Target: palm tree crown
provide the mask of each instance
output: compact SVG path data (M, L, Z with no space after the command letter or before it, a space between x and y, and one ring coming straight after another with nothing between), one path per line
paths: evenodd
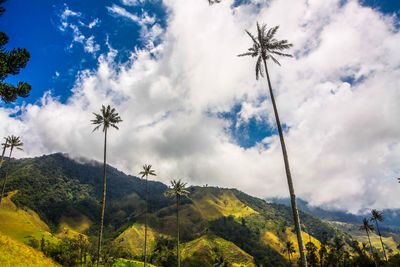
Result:
M220 0L208 0L210 6L211 5L216 4L216 3L220 3L222 1Z
M24 150L20 147L23 146L23 142L21 141L19 136L18 136L10 135L12 136L7 137L7 139L6 143L10 144L7 146L11 147L11 151L14 147L15 148L19 150Z
M1 146L3 149L0 161L0 167L2 166L4 155L7 148L11 146L10 145L8 142L8 138L5 138L4 136L5 142L1 144Z
M101 110L101 114L93 113L95 115L95 119L91 120L92 124L98 125L92 130L94 131L96 130L103 125L103 132L105 132L110 126L118 130L119 129L116 125L116 123L122 122L122 120L119 116L117 112L116 114L115 108L111 108L109 104L106 108L103 104Z
M139 172L139 175L141 175L141 178L148 177L149 175L156 176L155 171L151 169L152 165L145 165L147 164L143 165L143 171Z
M10 151L9 155L8 162L10 162L13 149L15 148L20 150L24 150L20 147L24 145L23 144L19 136L17 136L11 135L6 138L6 143L4 144L4 148L3 153L8 145L10 147ZM1 194L0 199L0 207L4 196L7 178L10 165L11 164L8 164L4 178Z
M383 221L383 216L382 212L379 211L375 209L372 209L371 212L371 220L376 221Z
M264 60L272 59L276 64L280 65L279 61L274 57L277 55L279 56L292 57L292 55L281 52L293 46L286 40L278 40L274 38L279 26L272 27L267 31L267 24L260 26L257 21L257 37L250 33L249 31L245 30L250 37L253 41L253 46L248 49L248 52L238 55L239 56L247 56L258 57L256 65L256 79L258 80L260 75L264 76L262 64Z
M170 197L175 197L178 199L179 199L183 196L188 196L189 192L190 191L185 190L185 187L187 183L182 182L180 178L179 180L172 180L171 183L171 190L165 192L165 196Z
M366 231L367 233L370 232L374 231L374 229L373 225L369 224L368 219L364 218L363 219L363 225L361 225L359 229L362 230Z
M290 253L291 254L296 252L295 247L294 249L294 245L292 241L288 241L285 243L285 247L283 251L286 252Z

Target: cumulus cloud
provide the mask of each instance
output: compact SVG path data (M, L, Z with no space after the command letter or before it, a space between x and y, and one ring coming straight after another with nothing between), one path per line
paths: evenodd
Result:
M170 12L166 29L150 28L161 42L133 51L129 63L119 64L114 60L117 52L111 48L109 53L99 56L97 70L81 70L73 90L73 94L65 104L47 92L39 103L22 106L20 111L0 108L1 135L20 134L25 142L25 152L18 152L17 156L29 156L61 151L98 160L102 160L102 136L100 132L92 133L92 112L98 112L102 104L112 104L123 119L119 131L109 131L109 163L131 174L136 174L144 163L153 164L161 181L167 182L172 178L183 178L191 184L206 184L238 188L259 197L288 196L288 192L279 139L276 135L269 136L250 148L240 147L230 132L232 121L220 114L231 111L235 105L242 102L242 108L236 115L241 125L246 125L251 118L269 123L270 127L276 127L265 80L255 81L254 59L236 57L252 44L243 29L255 30L255 20L272 26L280 25L278 38L290 40L294 45L292 52L296 58L281 59L282 67L270 64L270 73L282 122L287 126L285 134L297 196L307 199L313 204L357 212L365 208L399 208L398 186L396 179L400 173L400 125L398 121L400 114L400 72L399 31L395 27L396 19L360 5L356 0L302 1L276 0L265 3L259 1L236 7L228 0L210 7L206 1L190 0L163 0ZM109 11L128 18L140 24L154 26L154 21L134 15L113 4ZM18 111L20 116L10 116Z

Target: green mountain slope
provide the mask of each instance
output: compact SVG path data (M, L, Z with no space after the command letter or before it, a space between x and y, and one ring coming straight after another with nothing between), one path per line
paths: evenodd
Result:
M51 259L46 257L43 253L36 250L20 242L15 240L4 234L0 231L0 266L9 267L14 267L37 266L44 266L51 267L62 266L55 262Z
M183 257L186 266L192 266L193 262L206 262L210 264L222 257L233 264L262 264L266 266L284 266L288 264L282 249L286 241L295 241L292 225L292 217L290 208L279 204L269 203L234 189L191 186L189 198L182 198L180 210ZM81 233L91 236L96 236L98 227L99 202L102 190L102 165L95 162L82 159L72 160L66 155L59 153L40 157L15 160L11 161L7 191L17 193L9 194L9 198L20 208L27 208L38 214L43 222L49 226L50 231L59 235ZM143 253L144 195L145 181L136 177L127 175L110 166L107 170L107 202L105 214L105 240L115 240L125 248L131 257L141 257ZM154 262L169 261L168 257L173 258L176 230L176 209L174 200L165 198L164 193L169 187L161 183L149 181L149 249L165 255L164 259L154 258ZM351 237L330 224L308 213L300 212L303 228L317 244L324 234L330 239L338 235L343 236L349 244ZM0 177L4 176L0 169Z

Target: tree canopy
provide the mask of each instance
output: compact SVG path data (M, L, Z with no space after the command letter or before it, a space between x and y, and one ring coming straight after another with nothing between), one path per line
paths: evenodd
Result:
M18 97L28 97L32 86L26 82L18 81L16 85L11 84L4 81L9 75L16 75L20 73L20 70L26 67L26 65L30 58L30 54L26 48L14 48L11 50L7 50L4 46L8 43L9 37L4 32L0 32L0 96L3 101L8 103L14 102ZM6 0L0 0L0 16L4 13L5 9L2 5Z

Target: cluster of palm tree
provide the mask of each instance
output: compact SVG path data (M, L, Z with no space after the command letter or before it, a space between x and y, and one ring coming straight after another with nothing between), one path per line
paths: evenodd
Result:
M276 103L273 92L267 66L267 60L271 59L275 64L281 65L275 56L293 57L283 51L293 46L286 40L280 40L274 39L279 26L268 29L266 25L260 26L257 21L257 35L255 36L246 30L253 42L253 46L248 49L248 52L238 55L239 56L251 56L257 58L255 71L257 81L260 76L264 76L264 71L266 76L269 90L269 94L272 102L276 123L278 129L281 146L291 201L295 229L299 247L301 266L307 267L307 263L305 250L301 232L299 213L298 212L294 188L290 170L288 156ZM117 129L116 123L122 121L114 109L108 105L106 109L103 105L100 114L93 113L96 117L91 123L98 125L94 130L98 129L102 124L105 135L104 144L104 173L102 206L100 230L99 231L98 260L99 263L103 226L105 201L106 191L106 145L107 129L111 126ZM172 190L167 193L168 196L175 196L177 205L177 222L178 228L177 232L178 242L177 250L178 258L178 267L180 263L179 248L179 199L188 193L184 188L186 184L180 181L172 180ZM148 175L155 175L150 173L151 165L145 165L144 170L139 174L146 178L146 201L145 224L145 265L147 262L147 193L148 195L147 181ZM209 4L218 3L221 0L209 0Z
M7 164L3 182L1 194L0 199L0 206L1 208L2 198L3 200L5 190L8 173L12 154L14 148L17 149L22 150L21 146L23 146L23 144L21 141L19 136L16 136L12 135L5 138L5 142L0 145L4 148L3 149L0 162L0 167L1 169L4 160L4 156L7 148L11 149L9 155L8 160L8 164Z
M171 180L171 190L165 192L165 197L171 197L175 198L176 204L176 208L177 230L177 259L178 267L180 266L180 240L179 235L180 237L179 209L179 202L182 197L187 197L190 192L185 189L187 184L183 182L179 179L180 180ZM143 170L139 174L141 177L146 179L145 194L145 234L144 251L144 266L147 266L147 236L148 218L147 220L148 214L148 175L156 176L155 171L151 169L153 165L147 165L143 165Z
M106 107L103 105L100 113L93 113L96 118L90 121L97 126L92 130L94 131L102 127L104 134L104 152L103 175L103 194L101 202L102 206L101 211L97 256L97 266L99 266L103 231L104 214L106 199L106 168L107 134L108 128L112 127L118 130L117 123L122 122L122 120L114 108L109 105ZM179 232L179 202L181 198L188 195L189 193L185 188L187 184L179 180L171 180L171 189L164 194L168 197L173 197L176 199L177 229L177 255L178 267L180 267ZM145 194L145 231L144 254L144 266L147 266L147 248L148 206L148 176L157 176L151 165L144 164L142 171L138 173L141 177L146 179Z
M364 230L367 234L368 239L369 243L371 256L373 257L376 267L377 265L377 260L374 253L373 252L373 247L370 238L370 233L374 232L374 226L369 222L375 222L376 227L378 235L379 235L382 248L384 256L386 263L388 263L388 259L387 257L385 248L382 239L381 233L379 227L378 221L382 222L384 220L382 212L379 211L375 209L371 209L371 217L368 219L364 217L362 221L364 223L360 226L360 230Z

